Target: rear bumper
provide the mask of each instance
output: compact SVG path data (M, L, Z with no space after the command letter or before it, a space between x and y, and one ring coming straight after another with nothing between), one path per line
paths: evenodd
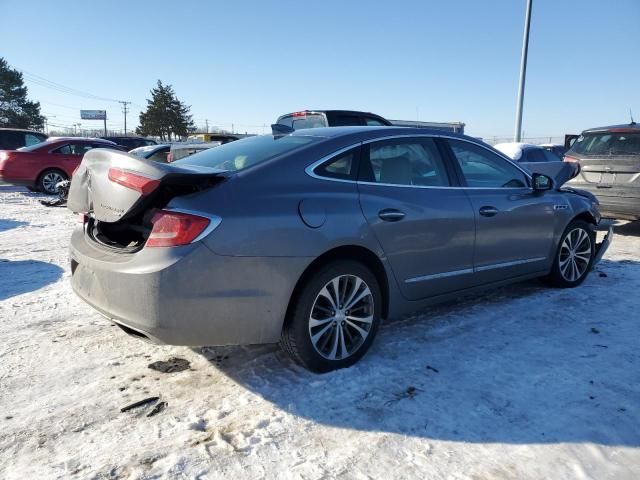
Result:
M621 192L610 189L602 189L586 187L582 184L578 185L574 187L586 190L595 195L599 202L599 210L604 218L615 218L629 220L635 220L640 219L640 189L633 189L633 192L625 191ZM572 183L568 186L574 186Z
M310 260L305 258L279 257L232 257L216 255L201 243L183 247L146 249L130 255L107 252L87 241L82 228L78 227L73 233L70 250L73 290L84 300L105 316L120 325L129 333L163 344L196 346L269 343L278 342L290 296L297 280Z

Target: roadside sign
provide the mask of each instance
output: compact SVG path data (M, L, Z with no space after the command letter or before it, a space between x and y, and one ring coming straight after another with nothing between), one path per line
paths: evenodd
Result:
M80 118L83 120L106 120L106 111L104 110L80 110Z

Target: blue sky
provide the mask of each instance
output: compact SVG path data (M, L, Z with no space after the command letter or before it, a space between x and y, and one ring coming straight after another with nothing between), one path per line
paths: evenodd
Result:
M179 97L192 107L192 114L199 125L219 126L259 132L282 113L308 108L340 108L372 111L388 118L466 122L468 134L487 137L513 135L525 0L485 0L368 2L356 0L233 2L195 1L84 1L0 0L3 22L0 31L0 53L14 67L58 83L102 97L133 101L130 128L158 78L173 85ZM640 0L534 0L523 128L526 136L556 136L594 126L627 121L630 107L640 119ZM65 125L80 122L78 109L107 109L110 127L123 128L119 104L65 94L28 81L30 97L41 101L43 112L53 117L50 122ZM82 125L99 127L99 122L86 122Z

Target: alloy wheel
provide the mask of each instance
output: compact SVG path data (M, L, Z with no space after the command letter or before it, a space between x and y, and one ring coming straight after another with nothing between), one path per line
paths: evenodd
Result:
M330 360L342 360L354 354L364 343L370 332L374 317L374 301L372 293L369 287L360 277L353 275L341 275L332 279L320 290L313 304L309 318L309 335L314 349L323 357Z
M49 172L44 175L42 179L42 186L45 193L54 194L56 193L56 185L60 182L66 180L60 173L54 172Z
M559 254L559 267L561 275L566 281L573 282L577 281L586 273L589 266L592 254L592 242L591 237L588 232L581 228L575 228L567 234L561 246Z

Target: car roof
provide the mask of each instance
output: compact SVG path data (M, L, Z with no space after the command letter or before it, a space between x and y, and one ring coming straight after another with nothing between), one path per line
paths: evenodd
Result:
M633 123L614 125L606 126L587 129L582 132L583 133L603 132L610 131L632 131L630 132L640 131L640 124L635 122L631 122Z
M288 135L299 136L307 136L329 138L334 138L348 135L359 134L367 134L372 138L397 135L408 136L414 135L419 136L425 135L455 137L456 138L471 139L478 143L477 139L460 134L436 129L407 127L381 126L342 126L338 127L322 127L296 130Z
M97 141L106 143L110 144L114 144L116 143L103 138L93 137L48 137L48 141L54 142L71 141Z

